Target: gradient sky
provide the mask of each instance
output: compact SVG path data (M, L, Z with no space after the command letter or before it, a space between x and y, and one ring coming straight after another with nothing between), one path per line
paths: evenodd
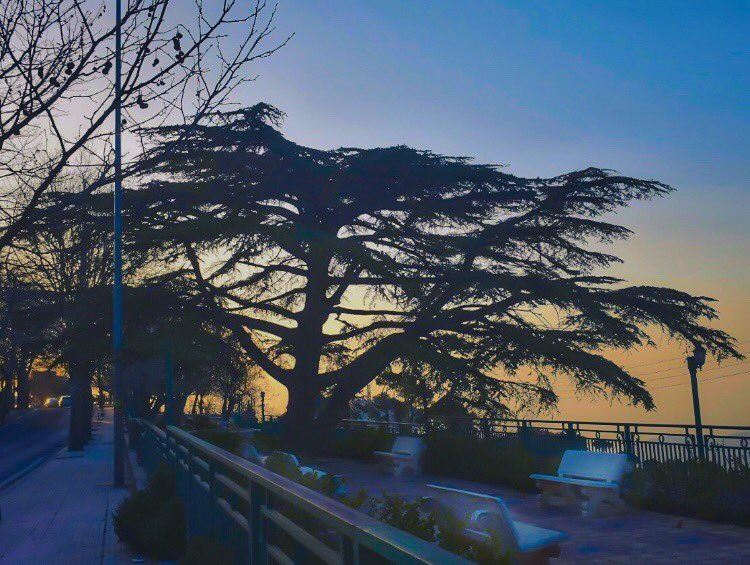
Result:
M506 164L512 174L548 176L592 165L615 169L624 174L659 179L678 188L678 192L660 201L639 204L619 214L619 221L635 230L635 237L615 249L627 262L613 272L637 283L667 285L719 299L720 326L738 338L742 352L750 349L750 4L744 2L636 2L343 1L281 0L278 13L279 33L297 33L287 48L255 68L261 76L238 95L244 105L265 99L288 113L284 132L300 143L327 148L345 145L380 146L403 143L448 154L471 155L481 161ZM651 415L631 408L565 398L560 404L559 418L690 421L692 415L686 370L681 372L683 349L663 341L656 350L628 354L623 363L636 373L653 384L659 411ZM717 367L709 360L702 386L704 422L750 425L750 363Z

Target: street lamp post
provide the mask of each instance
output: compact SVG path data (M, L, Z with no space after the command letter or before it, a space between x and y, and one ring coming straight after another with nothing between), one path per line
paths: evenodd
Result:
M114 142L114 170L115 174L114 189L114 241L113 264L114 269L113 284L113 317L112 336L114 371L114 486L124 486L124 457L125 453L124 430L124 386L122 370L123 312L122 263L122 150L121 139L122 135L121 94L122 49L121 14L121 0L116 0L115 21L116 28L115 39L115 119Z
M703 460L705 457L705 449L698 388L697 373L698 369L702 368L705 362L706 354L706 350L699 344L694 345L694 354L686 359L691 379L691 383L697 444L697 451L699 459Z

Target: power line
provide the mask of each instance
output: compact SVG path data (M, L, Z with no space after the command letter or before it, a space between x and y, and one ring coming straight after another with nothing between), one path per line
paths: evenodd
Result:
M729 364L725 364L719 365L702 370L702 374L715 371L722 370L750 363L750 359L747 359ZM643 380L644 380L644 384L649 385L655 382L657 382L679 378L683 378L685 374L677 374L675 375L669 375L647 380L642 378L642 376L637 376ZM564 389L572 390L572 386L562 386L558 385L557 389L566 390ZM713 379L701 379L708 382ZM684 365L678 368L684 370L685 370ZM666 387L655 387L653 389L664 388Z
M641 378L653 375L680 370L685 370L685 364L681 364L674 367L662 369L655 371L647 373L643 373L642 375L636 375ZM705 365L703 370L714 370L723 368L746 362L747 362L747 359L730 364L726 364L717 362L708 363ZM750 353L750 350L739 352L743 354Z
M714 381L721 380L725 378L746 374L750 374L750 370L748 371L743 371L732 373L732 374L716 376L712 378L708 379L705 379L704 382L709 382Z
M632 369L640 367L648 366L666 363L672 361L680 360L684 360L684 356L679 356L681 357L676 357L662 360L644 363L639 364L635 365L625 366L626 369ZM750 343L750 339L746 339L738 342L736 345L741 345L745 343Z
M750 363L750 359L747 359L733 363L718 365L707 368L702 369L702 373L712 372ZM642 375L637 377L640 378L646 383L650 383L682 377L682 374L675 375L664 376L652 379L644 379ZM683 367L674 368L684 370L686 369L683 365ZM655 372L650 374L656 374Z
M719 380L726 378L740 375L745 374L750 374L750 370L745 371L741 371L724 375L718 375L711 378L701 379L701 382L709 382ZM684 382L680 383L677 383L660 386L653 389L654 390L662 389L688 385L690 383Z

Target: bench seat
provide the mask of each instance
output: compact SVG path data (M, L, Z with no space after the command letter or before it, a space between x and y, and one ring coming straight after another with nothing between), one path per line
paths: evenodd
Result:
M420 437L406 436L398 436L394 441L391 451L376 451L372 453L380 460L381 465L386 471L390 472L395 476L401 476L406 474L417 475L421 472L421 460L425 447L424 441Z
M529 563L540 564L548 563L549 559L560 555L560 543L569 539L569 534L514 520L502 499L494 496L438 485L427 485L431 493L430 497L438 510L446 509L467 526L463 531L464 536L475 541L490 543L494 540L499 542L499 551L510 557L511 564L525 564ZM439 524L446 519L445 514L439 511L436 515Z
M584 516L594 515L606 507L623 511L625 507L624 501L618 496L623 476L631 466L625 453L608 453L572 450L567 450L563 455L556 475L534 474L530 476L541 490L538 501L541 507L578 506Z
M610 489L619 489L619 483L594 480L569 477L563 477L550 475L532 474L530 478L541 481L547 481L568 484L577 486Z
M561 543L569 539L569 537L566 533L548 529L524 522L514 521L513 524L517 535L519 548L521 552L526 553L532 552L543 548Z

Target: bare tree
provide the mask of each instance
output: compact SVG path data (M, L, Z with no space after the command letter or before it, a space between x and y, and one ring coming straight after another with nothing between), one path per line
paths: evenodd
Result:
M0 250L8 246L19 233L31 225L42 198L69 166L78 166L85 159L101 169L101 178L85 187L90 192L112 181L110 141L115 103L113 92L113 43L117 25L106 11L107 3L94 0L6 0L0 12ZM123 50L122 100L125 131L139 144L141 127L169 123L186 123L227 104L234 88L256 77L246 68L253 62L271 55L289 39L271 43L276 9L262 0L252 2L195 0L192 5L182 0L128 0L122 16ZM137 163L129 163L125 175L137 168Z

